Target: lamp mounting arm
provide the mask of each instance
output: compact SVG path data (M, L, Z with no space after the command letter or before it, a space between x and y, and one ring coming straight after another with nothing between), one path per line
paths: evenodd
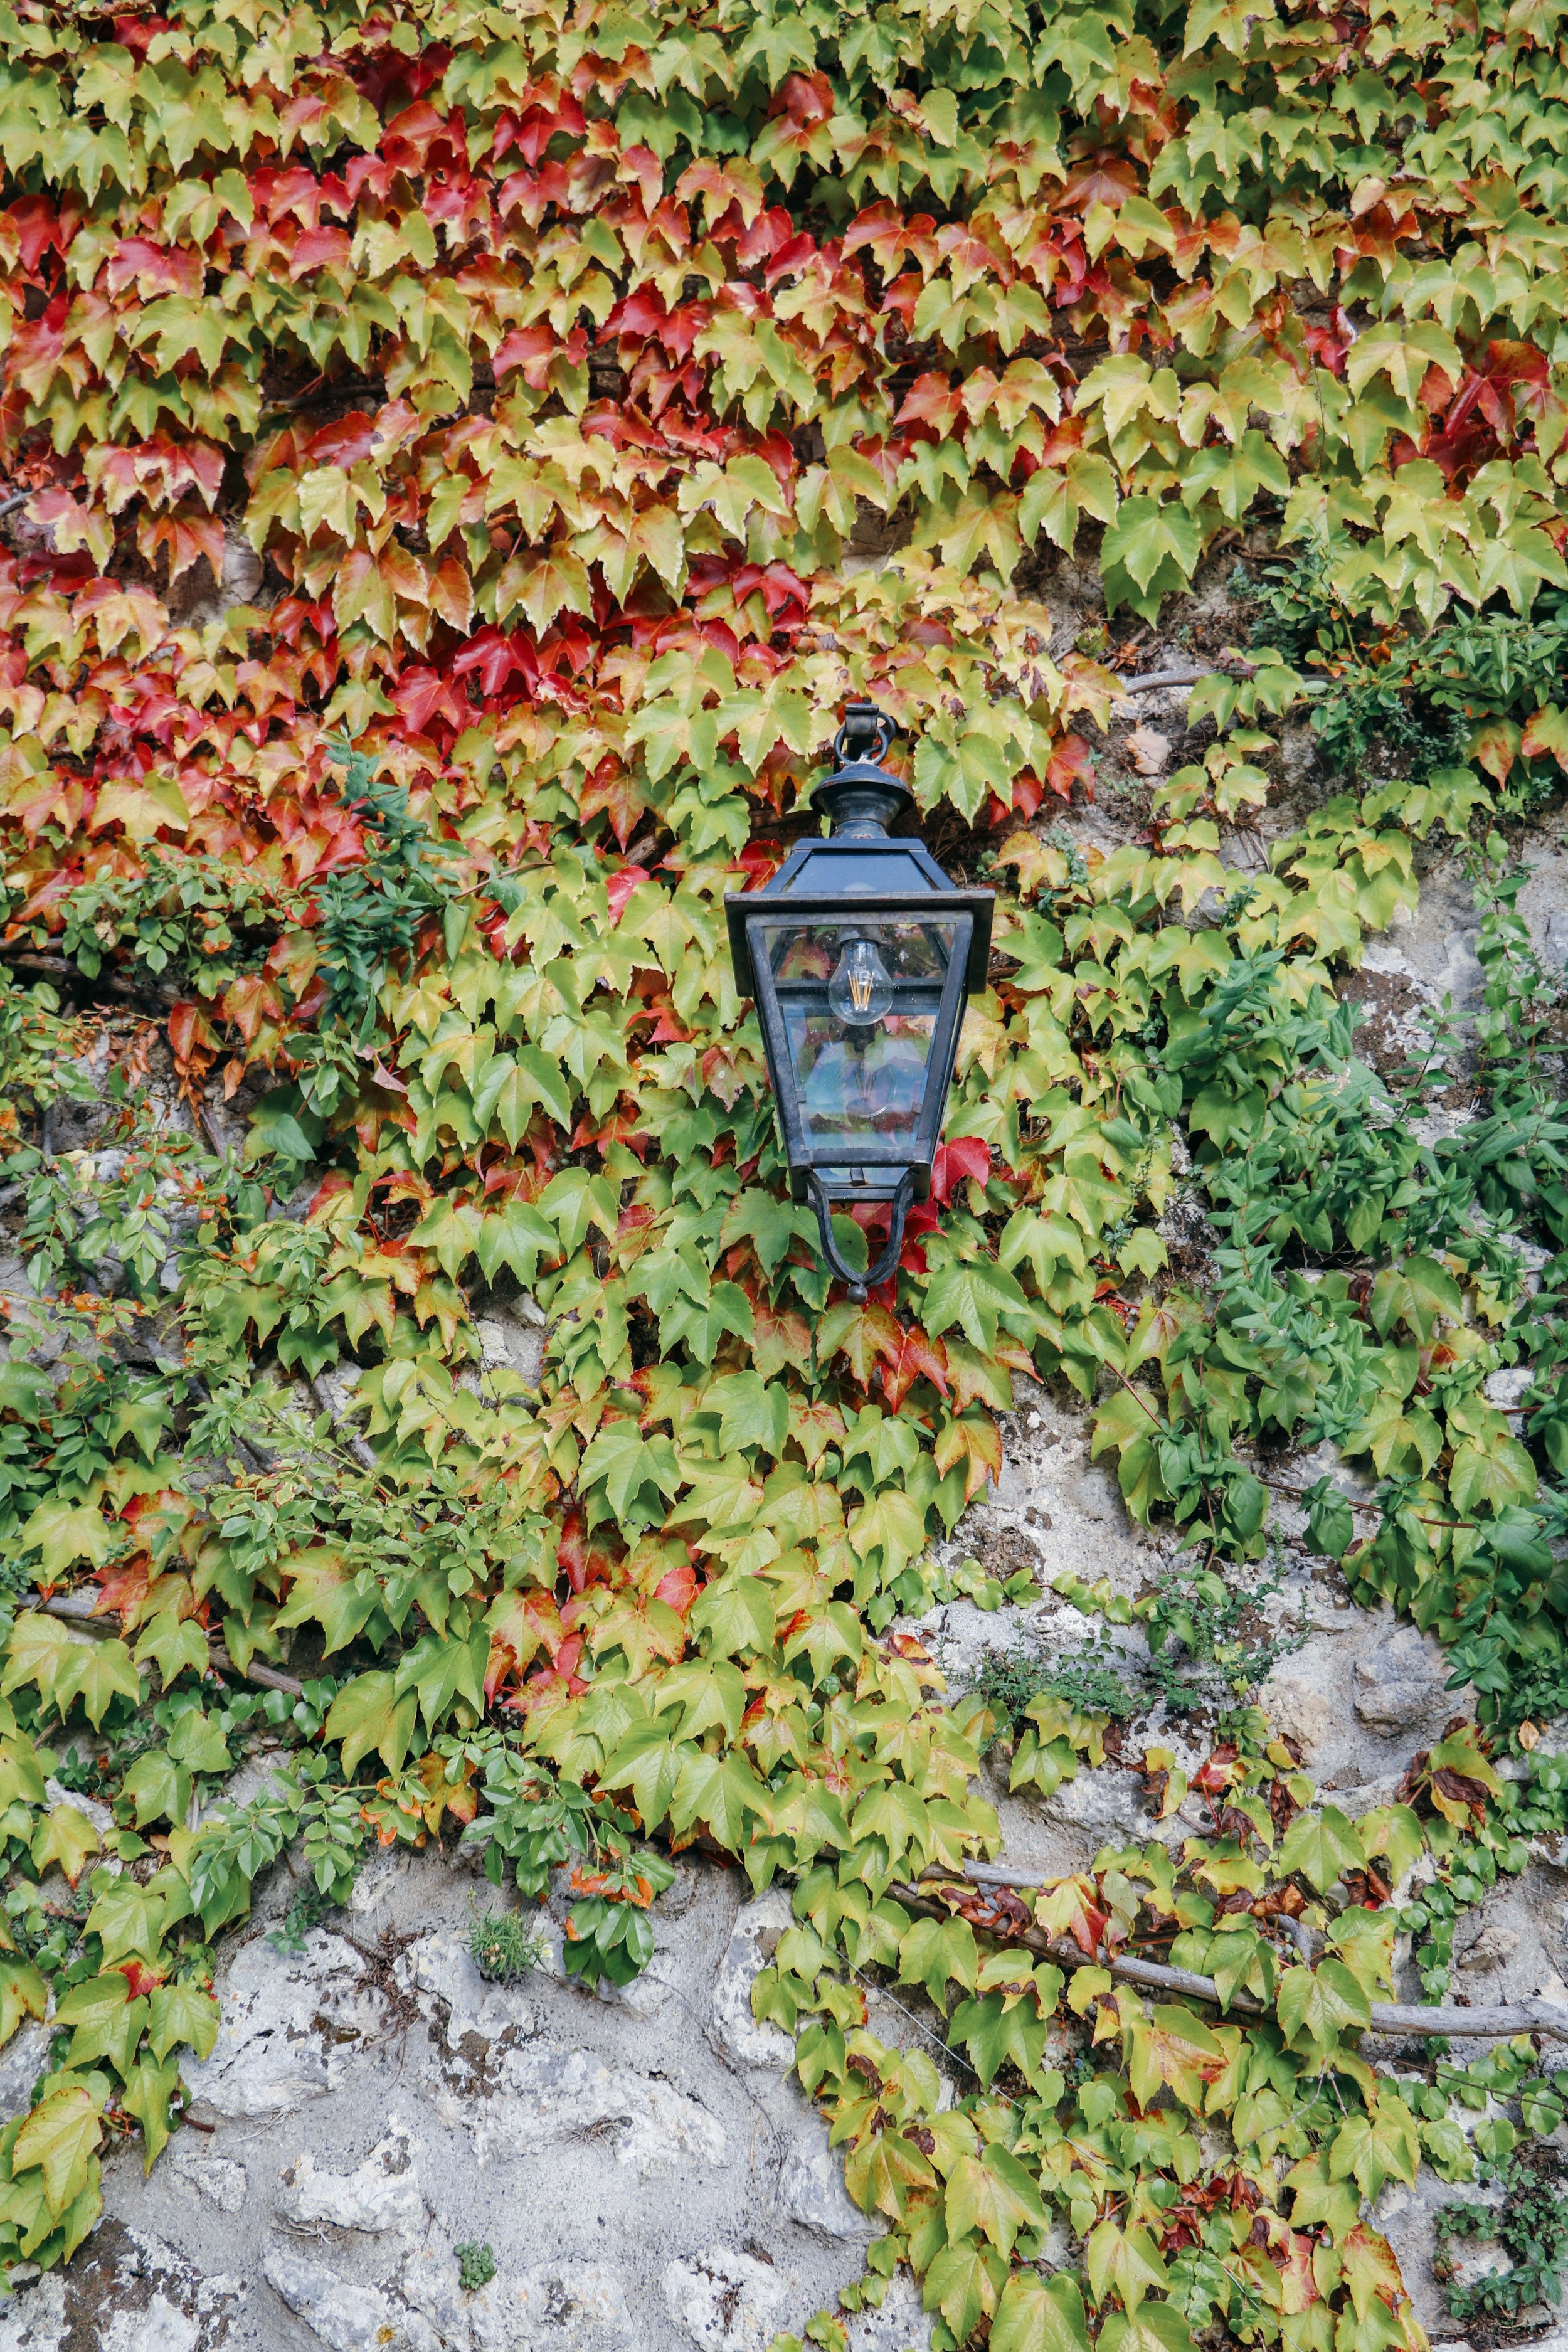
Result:
M864 1305L869 1289L884 1282L896 1267L900 1255L907 1211L913 1199L914 1181L912 1171L906 1171L900 1177L890 1203L889 1241L880 1258L862 1275L846 1265L837 1249L832 1230L832 1203L815 1170L807 1175L807 1191L817 1218L823 1254L833 1271L847 1284L852 1303Z

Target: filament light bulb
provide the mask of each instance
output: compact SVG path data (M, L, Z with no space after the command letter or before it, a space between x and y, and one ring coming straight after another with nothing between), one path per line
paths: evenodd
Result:
M874 943L861 936L847 941L828 986L828 1003L836 1017L847 1025L865 1028L878 1024L890 1009L893 994L891 983Z

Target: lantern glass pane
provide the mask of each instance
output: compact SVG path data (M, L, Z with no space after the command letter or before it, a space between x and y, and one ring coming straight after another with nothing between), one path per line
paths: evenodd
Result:
M953 919L932 917L921 919L903 916L802 921L786 918L763 925L767 955L777 984L830 980L848 940L870 940L890 981L921 983L940 989L951 959L957 925Z
M805 1139L814 1152L843 1140L893 1146L915 1143L936 1019L936 1013L889 1014L871 1028L849 1028L831 1013L786 1003L784 1021Z
M773 980L804 1144L814 1156L842 1143L850 1158L868 1148L896 1156L917 1150L942 991L961 929L967 942L967 918L904 915L792 920L782 909L780 919L763 927L763 943ZM846 1005L865 1005L872 1016L859 1021L840 1017Z

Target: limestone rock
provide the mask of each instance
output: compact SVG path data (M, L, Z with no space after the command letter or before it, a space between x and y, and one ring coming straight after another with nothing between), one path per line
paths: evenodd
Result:
M375 2287L343 2278L289 2247L273 2244L265 2252L262 2268L268 2283L294 2314L305 2321L330 2352L434 2352L440 2340L425 2321L415 2317Z
M668 2313L688 2338L704 2352L765 2352L782 2321L788 2284L773 2265L735 2250L718 2245L691 2259L670 2263L664 2273L663 2288Z
M161 2292L154 2292L143 2310L115 2312L101 2339L101 2352L197 2352L205 2333L195 2316L175 2305Z
M1275 1730L1299 1743L1304 1761L1310 1763L1316 1751L1335 1733L1338 1717L1329 1696L1310 1683L1284 1675L1271 1676L1260 1689L1258 1702Z
M318 1929L309 1937L305 1955L298 1960L277 1953L259 1937L242 1948L223 1988L222 2024L207 2061L184 2060L184 2074L193 2099L226 2116L263 2116L290 2109L323 2095L343 2077L346 2049L376 2031L381 2018L380 1998L362 1992L360 1958L343 1940Z
M61 2273L56 2269L15 2290L0 2306L0 2352L60 2352L70 2324L66 2314L65 2282Z
M433 2328L446 2352L472 2345L477 2352L644 2352L648 2342L626 2274L607 2264L569 2260L544 2263L514 2272L502 2271L483 2287L465 2293L452 2248L423 2244L410 2250L398 2284L405 2300Z
M466 1931L443 1927L418 1940L398 1964L398 1980L409 1980L418 1993L423 2012L442 2021L447 2043L455 2048L472 2032L488 2042L498 2041L510 2029L515 2038L531 2036L538 2029L538 2010L524 1983L501 1985L484 1979L472 1958Z
M781 2168L779 2192L785 2211L799 2224L831 2239L865 2242L880 2235L885 2225L879 2216L868 2216L852 2201L844 2184L842 2154L829 2146L826 2119L813 2113L806 2117L789 2146Z
M1177 1819L1157 1823L1145 1800L1138 1774L1110 1768L1095 1770L1084 1766L1071 1781L1064 1781L1041 1808L1045 1823L1053 1830L1075 1835L1091 1849L1112 1839L1120 1843L1189 1835L1191 1826Z
M11 2293L0 2302L0 2352L211 2352L236 2340L230 2329L239 2292L237 2280L227 2276L204 2277L164 2240L104 2217L68 2265L40 2274L33 2263L18 2263L10 2271Z
M1521 1938L1517 1931L1500 1924L1485 1925L1466 1948L1457 1954L1459 1966L1466 1971L1484 1973L1504 1967L1519 1949Z
M243 2210L248 2192L248 2176L244 2165L212 2155L205 2146L195 2144L196 2135L183 2133L180 2137L186 2144L176 2148L173 2168L195 2187L202 2196L222 2211L234 2215Z
M390 2130L351 2173L319 2172L310 2151L300 2153L277 2205L286 2219L302 2225L321 2221L339 2228L371 2232L416 2227L424 2221L426 2209L409 2135L395 2117Z
M618 2005L638 2017L650 2017L662 2010L677 1989L683 1972L675 1954L657 1949L647 1967L627 1984L616 1990Z
M849 2352L929 2352L933 2317L922 2310L921 2290L908 2272L900 2268L889 2284L880 2308L865 2312L847 2324Z
M636 2352L647 2340L643 2328L635 2322L626 2282L619 2273L605 2265L565 2262L543 2264L497 2278L488 2291L500 2325L489 2336L478 2322L474 2330L479 2342L520 2346L548 2345L552 2352Z
M43 2024L28 2019L0 2052L0 2126L26 2112L31 2104L31 2087L47 2066L51 2031Z
M779 1889L771 1889L739 1911L727 1950L720 1964L712 1999L712 2032L729 2057L741 2065L783 2073L794 2061L794 2041L774 2025L757 2021L752 2011L752 1990L759 1971L770 1963L780 1938L792 1923L789 1898Z
M1443 2293L1430 2268L1436 2247L1435 2221L1437 2210L1457 2200L1495 2208L1502 2201L1501 2186L1473 2181L1459 2190L1442 2181L1424 2164L1413 2188L1394 2179L1385 2184L1373 2206L1371 2220L1392 2247L1418 2319L1434 2338L1460 2336L1463 2324L1449 2315ZM1460 2239L1450 2242L1449 2252L1463 2265L1474 2262L1475 2252L1486 2250L1485 2242ZM1538 2352L1542 2338L1531 2349Z
M695 2164L717 2166L727 2160L728 2140L721 2125L704 2105L664 2082L627 2067L609 2067L592 2052L543 2043L505 2052L500 2072L507 2089L489 2101L473 2121L477 2164L535 2153L554 2142L593 2137L622 2165L647 2179L672 2175Z
M1535 1375L1532 1366L1525 1365L1499 1370L1488 1375L1483 1383L1483 1391L1488 1402L1499 1410L1510 1412L1518 1412L1526 1392L1534 1381Z
M1360 1720L1386 1737L1407 1738L1412 1748L1440 1734L1443 1724L1456 1714L1468 1712L1467 1693L1446 1689L1448 1669L1442 1648L1436 1639L1408 1625L1399 1627L1387 1641L1357 1661L1355 1668L1355 1714Z
M1010 1605L987 1613L965 1599L940 1605L920 1619L896 1621L896 1631L914 1633L943 1673L950 1696L969 1689L978 1682L989 1656L1013 1649L1020 1639L1025 1621L1022 1610ZM986 1532L972 1531L973 1538L988 1567L994 1564L994 1529L988 1521ZM1002 1563L1010 1574L1011 1564Z
M475 1320L481 1349L481 1367L486 1373L500 1369L516 1374L529 1389L536 1389L542 1367L548 1326L531 1297L526 1304L533 1311L531 1317L493 1307Z

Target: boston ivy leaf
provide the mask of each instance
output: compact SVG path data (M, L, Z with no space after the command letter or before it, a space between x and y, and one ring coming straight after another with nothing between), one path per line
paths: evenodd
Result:
M945 2217L950 2240L953 2242L976 2230L1005 2256L1009 2255L1020 2230L1045 2228L1047 2218L1036 2180L1018 2159L994 2142L977 2158L961 2157L948 2175L945 2200Z
M1045 2279L1026 2268L1013 2273L1000 2296L990 2338L991 2352L1089 2352L1089 2340L1081 2294L1075 2279L1065 2271Z
M993 1990L982 1998L964 2000L953 2011L951 2033L968 2052L984 2085L988 2086L999 2067L1006 2062L1016 2065L1026 2080L1034 2078L1041 2062L1048 2026L1030 2000L1008 2005L1005 1994Z
M33 1864L40 1876L53 1864L58 1864L72 1887L76 1886L88 1859L101 1849L97 1827L77 1808L63 1801L39 1823L31 1842L30 1853Z
M916 1920L900 1942L898 1969L900 1982L923 1984L935 2007L946 2017L948 1983L952 1979L973 1990L979 1963L973 1932L966 1921L921 1919Z
M172 2132L171 2104L179 2087L179 2066L174 2059L160 2064L143 2057L132 2070L121 2094L121 2105L142 2127L144 2175L148 2175Z
M47 1989L37 1968L14 1954L0 1955L0 2043L7 2042L25 2016L44 2019L47 2001Z
M215 2045L220 2023L219 2005L210 1993L188 1979L159 1986L150 1994L149 2044L155 2058L161 2062L176 2044L189 2044L200 2060L206 2060Z
M489 1654L489 1636L481 1625L466 1634L446 1639L433 1631L426 1633L400 1663L394 1683L394 1696L400 1699L416 1691L427 1730L434 1732L459 1697L468 1701L477 1714L483 1712L483 1682Z
M739 1240L752 1239L763 1274L771 1276L795 1240L800 1239L810 1244L816 1241L816 1217L808 1208L798 1206L757 1186L748 1186L734 1197L726 1212L720 1234L720 1247L727 1249Z
M1150 2105L1163 2084L1168 2085L1182 2103L1195 2112L1203 2108L1206 2084L1223 2072L1226 2060L1224 2046L1203 2022L1184 2007L1172 2005L1157 2007L1149 2023L1135 2016L1131 2028L1131 2049L1129 2075L1135 2095L1144 2106Z
M1531 1502L1537 1493L1537 1474L1533 1461L1524 1446L1511 1436L1495 1435L1486 1444L1466 1444L1456 1448L1448 1480L1449 1493L1457 1510L1467 1515L1477 1511L1501 1512L1510 1505Z
M153 1748L138 1758L122 1779L121 1793L132 1803L134 1824L139 1830L162 1819L183 1824L189 1808L192 1785L191 1772L175 1765L166 1750Z
M1382 1338L1401 1320L1419 1341L1429 1340L1440 1320L1458 1322L1463 1319L1463 1302L1458 1287L1447 1269L1430 1257L1417 1255L1382 1271L1374 1279L1368 1305L1368 1317Z
M10 2152L13 2173L36 2166L40 2169L48 2211L58 2220L88 2186L89 2159L101 2141L101 2126L91 2095L84 2084L68 2083L47 2095L26 2118Z
M1114 2313L1104 2321L1098 2342L1105 2352L1194 2352L1194 2342L1187 2321L1175 2304L1166 2301L1144 2300L1131 2315Z
M145 1996L132 1996L127 1977L115 1969L70 1988L59 2001L55 2019L58 2025L74 2029L67 2062L74 2066L89 2066L95 2059L107 2057L122 2078L128 2074L148 2019L149 2005Z
M177 1619L173 1611L161 1611L151 1620L141 1638L134 1656L139 1663L150 1657L156 1663L165 1689L184 1672L191 1670L203 1676L210 1668L210 1653L205 1633L195 1618Z
M629 1790L646 1832L651 1833L666 1819L681 1767L689 1750L678 1748L662 1722L657 1720L633 1725L619 1742L598 1776L598 1786L609 1790Z
M1137 496L1123 500L1102 541L1101 563L1124 570L1141 590L1147 590L1163 567L1172 564L1184 581L1191 581L1202 545L1196 520L1178 502L1161 503L1152 497Z
M1370 2021L1370 2006L1367 1992L1355 1975L1342 1961L1327 1957L1313 1969L1302 1965L1286 1970L1281 1978L1275 2008L1289 2042L1296 2046L1305 2040L1325 2050L1335 2046L1340 2030L1352 2026L1364 2029Z
M997 1318L1009 1313L1028 1315L1027 1301L1015 1278L993 1262L957 1263L935 1274L927 1290L921 1318L925 1330L934 1338L957 1323L969 1341L990 1356L995 1355Z
M672 1831L679 1835L699 1822L706 1825L713 1836L731 1852L743 1852L752 1833L747 1824L759 1821L764 1828L772 1827L772 1796L742 1754L732 1750L726 1755L692 1754L683 1764L671 1803L669 1815Z
M217 1717L197 1706L188 1708L176 1721L169 1738L168 1754L174 1761L194 1772L215 1774L228 1770L233 1760Z
M690 1622L694 1630L709 1633L711 1654L728 1657L747 1647L765 1656L773 1648L774 1597L773 1589L763 1579L731 1572L709 1584L691 1612Z
M934 2257L924 2284L923 2303L925 2309L941 2311L956 2344L966 2340L983 2317L995 2309L999 2294L1007 2277L1006 2259L991 2249L966 2242L943 2247ZM891 2210L884 2201L882 2210Z
M1380 2092L1372 2113L1348 2116L1341 2124L1329 2150L1331 2176L1337 2180L1353 2176L1364 2197L1375 2200L1391 2176L1414 2186L1420 2158L1420 2141L1415 2119L1396 2094Z
M89 1930L100 1936L105 1963L136 1953L151 1961L158 1952L164 1917L163 1896L151 1886L143 1886L127 1875L113 1876L104 1868L93 1873L92 1886L95 1899L87 1917Z
M1277 1855L1276 1867L1281 1877L1301 1871L1320 1894L1345 1871L1362 1868L1366 1858L1357 1831L1338 1809L1329 1804L1316 1813L1300 1812L1288 1828Z
M704 1396L704 1411L720 1413L720 1448L725 1453L759 1445L773 1455L782 1454L788 1425L788 1392L782 1381L764 1382L755 1371L728 1374L713 1381Z
M1165 2290L1170 2284L1166 2266L1148 2231L1137 2226L1124 2230L1109 2217L1096 2227L1086 2244L1085 2254L1089 2281L1097 2305L1104 2305L1109 2288L1114 2287L1126 2311L1132 2312L1152 2289Z
M15 1540L22 1553L35 1548L39 1549L42 1579L54 1585L67 1581L69 1570L85 1559L94 1569L102 1566L119 1549L119 1536L94 1502L69 1504L49 1500L36 1506Z
M417 1708L417 1695L411 1689L397 1693L392 1673L379 1670L355 1677L335 1697L321 1730L325 1740L342 1742L342 1768L346 1777L352 1776L360 1759L374 1749L379 1753L388 1772L398 1771L413 1735Z

